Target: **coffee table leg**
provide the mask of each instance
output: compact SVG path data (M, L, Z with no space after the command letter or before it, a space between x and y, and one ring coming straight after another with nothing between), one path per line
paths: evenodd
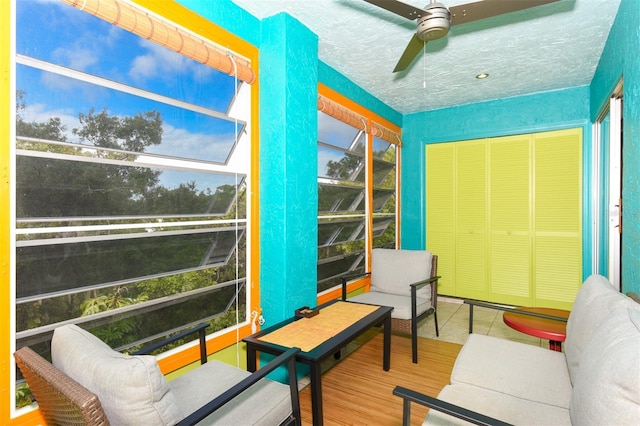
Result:
M322 390L321 381L321 362L315 362L310 365L310 375L311 395L311 399L313 423L314 426L322 426L323 424Z
M247 370L247 371L251 372L255 372L256 370L256 351L254 347L248 343L247 342L246 348Z
M384 322L384 337L383 360L383 367L384 371L388 371L390 368L390 357L391 335L391 316L389 315Z

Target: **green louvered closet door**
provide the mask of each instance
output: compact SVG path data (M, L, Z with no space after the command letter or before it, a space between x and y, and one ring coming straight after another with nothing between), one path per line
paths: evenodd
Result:
M488 194L489 202L490 251L489 255L490 300L497 302L521 305L527 305L531 303L531 207L531 135L519 135L488 140L490 155L490 190Z
M494 301L507 304L570 308L581 282L582 257L581 252L582 136L580 128L551 132L430 145L426 147L427 185L427 248L440 256L439 273L443 277L439 290L440 294Z
M478 299L486 299L487 293L487 214L487 145L485 139L456 143L455 166L455 192L456 196L455 219L456 248L455 265L456 295L467 298Z
M535 134L534 159L535 163L534 224L535 233L533 246L534 264L534 281L533 297L538 306L545 306L569 309L581 284L582 268L582 133L579 129Z
M454 144L448 143L444 144L430 145L426 161L426 167L429 171L426 182L427 196L438 201L427 204L427 217L431 218L427 223L427 232L429 244L428 249L438 256L438 273L440 277L438 291L442 294L454 295L456 293L454 268L455 260L455 253L454 214L455 210L454 171Z

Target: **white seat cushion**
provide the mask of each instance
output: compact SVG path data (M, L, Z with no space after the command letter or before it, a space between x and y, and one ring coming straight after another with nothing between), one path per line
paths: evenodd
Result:
M568 409L570 402L572 387L564 354L539 347L480 334L470 334L457 357L451 376L451 384L464 383L534 401Z
M130 356L115 351L95 336L75 325L66 325L55 330L52 341L52 357L54 366L97 395L110 423L114 425L173 425L185 417L158 366L154 356Z
M376 248L372 252L371 279L371 291L393 294L404 296L410 296L410 284L430 279L431 271L432 253L425 250L400 250ZM431 288L427 285L417 291L418 296L425 299L430 299L431 295Z
M202 421L199 425L215 424L220 425L262 425L269 426L281 424L292 413L289 386L269 380L263 379L230 402ZM193 412L243 379L250 375L249 372L218 361L209 362L169 382L172 393L180 403L182 410L189 413Z
M623 309L611 313L593 333L589 342L585 347L579 370L574 379L574 387L570 407L572 423L578 425L636 425L640 423L640 311L636 309Z
M447 385L439 394L438 398L445 401L514 425L571 425L569 410L555 406L518 398L511 395L464 384ZM451 425L456 424L469 425L469 423L431 409L423 425Z
M402 296L394 294L384 293L373 291L360 294L356 296L349 298L349 301L384 306L390 306L394 308L391 315L392 318L407 320L411 320L411 298L407 296ZM430 300L423 298L417 298L417 314L419 315L431 307L431 304Z
M616 290L605 277L598 275L592 275L585 280L576 297L567 324L566 339L563 346L567 361L570 376L573 382L578 371L585 347L589 341L592 333L613 311L623 309L627 307L637 307L636 303Z

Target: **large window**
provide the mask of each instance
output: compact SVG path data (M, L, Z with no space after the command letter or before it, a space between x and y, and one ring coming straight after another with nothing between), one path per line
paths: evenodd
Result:
M233 75L224 73L60 2L17 1L15 191L16 347L29 346L46 356L53 329L68 322L79 323L117 350L131 350L201 321L211 321L213 332L248 323L248 253L251 153L249 135L251 87Z
M340 284L342 276L365 272L367 254L372 247L396 248L396 185L397 179L396 148L401 139L396 133L374 123L371 118L373 114L361 115L322 96L318 116L318 293L331 289Z

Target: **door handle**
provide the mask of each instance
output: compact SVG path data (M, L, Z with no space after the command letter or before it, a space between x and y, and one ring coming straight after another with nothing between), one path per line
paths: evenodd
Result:
M620 197L618 205L615 207L618 207L618 226L617 224L619 234L622 234L622 200Z

